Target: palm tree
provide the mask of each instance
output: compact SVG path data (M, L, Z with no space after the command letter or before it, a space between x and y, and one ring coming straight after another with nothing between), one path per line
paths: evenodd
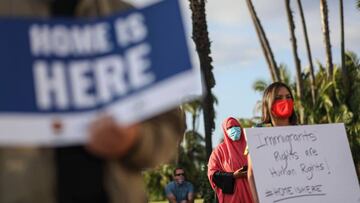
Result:
M326 53L326 64L328 76L328 79L332 79L333 77L333 69L332 54L331 50L330 33L328 19L328 9L327 0L320 0L320 7L322 22L322 29L324 42Z
M357 8L360 9L360 0L357 0Z
M205 0L189 0L190 4L190 8L192 12L193 38L199 58L201 71L204 77L205 95L202 104L204 116L205 132L206 154L208 160L212 151L212 133L215 127L214 119L215 115L214 108L214 100L212 95L211 90L215 85L215 80L212 72L213 66L211 65L212 59L210 56L211 51L210 48L210 43L207 26L205 7Z
M349 90L349 78L347 68L345 64L345 50L344 33L344 22L343 5L343 0L339 0L340 21L341 29L340 33L341 35L341 66L343 77L343 81L344 89L347 93Z
M182 109L186 112L190 113L191 115L192 120L190 121L192 122L191 131L195 132L196 130L196 122L199 116L202 109L201 106L201 101L199 100L195 100L190 102L189 102L182 105Z
M345 93L343 86L343 75L340 70L340 68L334 67L334 80L331 82L335 93L335 95L328 91L328 97L331 98L332 104L327 110L329 119L333 122L341 122L345 123L346 128L349 141L358 175L358 178L360 178L360 157L359 153L360 147L360 141L359 137L360 133L360 117L358 112L360 112L360 63L359 59L355 54L351 52L347 52L345 55L345 64L349 73L349 91Z
M268 64L268 65L271 75L273 81L280 81L279 71L271 48L268 40L266 36L265 32L257 15L253 4L251 0L246 0L248 8L254 24L262 49L263 53Z
M294 59L296 71L297 80L296 85L296 91L299 101L302 101L303 88L301 74L301 65L300 60L298 56L297 47L297 43L295 33L295 26L293 17L292 12L290 6L290 0L285 0L285 6L288 19L289 30L290 32L291 38L292 48ZM300 122L303 123L304 119L303 112L303 108L301 107L299 108L300 114Z
M357 168L357 172L359 181L360 181L360 154L358 153L360 150L360 114L359 116L360 108L360 60L358 56L351 52L347 52L345 56L345 64L349 73L349 90L348 92L349 96L347 104L351 112L353 112L353 116L351 120L351 125L347 126L348 137L353 154L354 161Z
M315 105L316 92L315 89L315 79L313 63L312 58L311 50L308 36L307 31L305 17L303 11L301 0L297 0L298 6L302 24L304 37L306 46L308 60L309 64L310 74L310 80L311 84L310 88L311 90L312 104Z
M197 131L196 123L202 110L202 104L200 100L193 100L193 101L186 103L181 106L184 111L189 113L191 116L191 120L192 126L191 124L191 129L184 134L183 140L182 142L186 144L190 141L187 139L191 139L190 137L195 135L199 135L199 133ZM178 143L178 147L179 151L178 156L176 159L176 163L178 164L182 148L180 146L181 143Z

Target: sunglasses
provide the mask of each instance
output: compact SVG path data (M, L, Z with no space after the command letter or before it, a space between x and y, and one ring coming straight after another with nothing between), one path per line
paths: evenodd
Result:
M184 176L186 174L184 173L177 173L179 174L175 174L175 176Z

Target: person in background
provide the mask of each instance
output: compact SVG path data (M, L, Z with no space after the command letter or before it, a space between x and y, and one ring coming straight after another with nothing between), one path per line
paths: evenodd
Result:
M285 84L281 82L274 82L266 88L263 95L262 104L262 120L261 118L262 123L259 124L255 127L269 127L282 126L297 125L297 117L294 110L294 99L290 88ZM253 168L251 160L249 155L246 150L245 154L248 155L249 164L248 171L248 177L249 183L254 201L255 203L259 202L256 189L253 172Z
M137 124L126 127L120 125L112 118L108 116L100 117L89 128L90 140L87 146L73 146L57 148L29 147L0 147L0 203L7 203L85 203L142 203L147 202L141 171L145 168L150 168L173 159L177 149L177 144L183 135L185 128L183 115L179 109L174 109ZM45 19L54 17L81 18L91 18L109 15L113 13L129 9L133 6L120 0L0 0L0 17L39 17Z
M213 150L208 163L208 177L211 185L215 192L220 203L251 203L252 201L251 193L247 179L247 169L248 163L247 158L244 154L244 151L247 145L243 130L239 122L234 118L230 117L225 119L222 125L224 136L224 141Z
M174 169L173 175L174 181L172 181L166 186L165 191L166 196L170 203L194 203L194 190L193 185L189 182L185 180L185 172L183 168L182 167L178 167Z

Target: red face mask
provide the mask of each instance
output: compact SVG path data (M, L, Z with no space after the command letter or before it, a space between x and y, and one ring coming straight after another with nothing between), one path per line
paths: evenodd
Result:
M293 100L291 99L283 99L279 100L276 100L273 104L271 108L272 114L277 117L280 118L288 118L292 115L293 111Z

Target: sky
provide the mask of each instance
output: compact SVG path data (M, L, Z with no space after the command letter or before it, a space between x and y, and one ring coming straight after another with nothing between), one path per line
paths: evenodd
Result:
M216 115L216 128L213 134L213 148L217 145L222 137L221 124L224 119L229 116L245 118L251 118L260 113L253 112L256 102L261 99L261 94L254 91L252 86L256 80L261 79L270 81L270 75L251 19L249 14L245 0L207 0L206 8L209 36L212 43L211 47L216 84L213 91L219 102L215 107ZM277 63L285 63L295 80L294 60L293 59L284 0L253 0L254 6L267 35ZM325 64L325 50L322 37L319 1L311 0L303 0L302 3L314 62L319 61ZM345 36L345 49L355 52L360 57L360 10L356 10L355 0L344 0ZM335 64L340 64L340 33L338 0L328 0L330 29L333 58ZM305 68L308 64L298 9L296 1L290 1L295 21L295 29L301 66ZM188 0L180 0L185 9L186 27L191 31L190 17L188 9ZM130 2L141 5L158 0L127 0ZM204 135L203 120L201 117L198 126L198 131Z

